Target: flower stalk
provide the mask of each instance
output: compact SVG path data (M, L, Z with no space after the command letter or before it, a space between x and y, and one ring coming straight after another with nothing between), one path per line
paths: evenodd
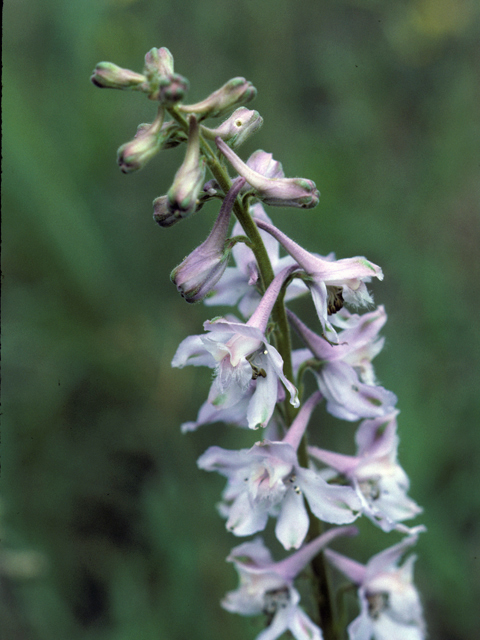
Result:
M276 519L275 535L284 548L294 553L275 563L260 537L237 546L228 557L240 575L240 588L225 597L222 606L234 613L266 616L266 628L256 640L275 640L287 630L298 640L342 640L346 623L337 617L328 564L344 573L358 590L360 614L348 627L350 640L404 637L405 628L417 640L425 639L425 625L418 595L412 583L414 557L398 567L399 556L414 544L423 526L408 527L404 522L421 513L421 508L407 496L408 477L397 461L397 397L377 383L372 363L385 341L378 335L387 317L382 306L361 316L346 307L374 305L366 284L373 278L384 279L381 268L362 257L335 260L332 254L322 257L303 248L272 224L262 204L307 209L315 208L320 195L313 180L285 177L281 164L268 153L258 149L244 162L235 151L264 122L258 112L243 106L257 95L255 87L243 78L233 78L200 103L183 104L190 83L175 71L173 56L165 47L148 51L142 75L103 61L96 67L91 81L98 87L139 91L158 103L157 117L151 125L140 124L135 138L119 148L119 163L124 173L138 170L159 153L186 142L186 154L167 193L154 199L154 220L164 229L200 211L209 202L223 201L210 234L171 273L172 280L185 301L236 306L244 321L230 315L205 321L203 334L189 336L181 342L172 360L172 367L205 366L214 371L210 391L195 420L181 425L184 434L212 422L224 422L241 428L264 429L264 437L249 448L233 451L212 446L197 460L200 469L219 472L228 479L218 508L233 536L244 536L262 532L270 519ZM326 547L343 535L355 535L356 527L344 527L363 515L384 532L395 531L407 537L362 565ZM351 422L361 421L356 433L357 455L351 456L308 445L308 432L319 428L313 412L321 402L332 416ZM309 562L320 627L302 609L294 580ZM286 307L290 300L310 293L322 327L316 334ZM303 378L310 370L319 389L304 401ZM293 352L289 326L293 327L305 346ZM218 127L205 126L207 118L224 117L234 110ZM225 160L239 175L230 177ZM205 182L207 168L214 178ZM230 231L231 213L237 221ZM280 256L280 245L289 255Z

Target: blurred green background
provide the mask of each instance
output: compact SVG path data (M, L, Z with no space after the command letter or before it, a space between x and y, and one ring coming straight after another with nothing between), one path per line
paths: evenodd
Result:
M419 541L416 581L422 593L431 639L477 640L480 593L480 507L479 362L480 128L479 4L472 0L305 0L43 0L8 0L4 3L3 184L3 469L0 494L2 516L1 637L7 640L185 640L254 639L263 621L230 615L219 607L219 599L238 584L235 572L223 559L239 540L227 533L214 508L224 480L196 469L196 459L211 443L230 448L248 445L259 435L214 425L183 437L178 425L195 417L209 387L210 373L203 369L170 370L170 361L179 342L220 310L185 304L169 280L170 270L207 235L217 209L214 205L169 230L153 224L151 200L165 193L183 156L183 148L165 152L138 174L124 176L115 164L115 148L132 137L139 122L151 121L155 106L139 94L97 90L88 80L95 63L105 59L140 72L148 49L167 45L175 57L176 70L190 79L189 102L197 101L235 75L247 76L260 92L254 104L266 120L262 129L241 151L244 158L258 147L273 152L288 174L313 178L323 195L316 210L269 209L275 223L312 251L344 257L363 254L383 268L386 280L372 285L377 302L387 307L386 346L376 363L377 377L399 396L400 460L412 480L411 495L426 509L421 519L429 528ZM347 548L362 561L398 540L364 523L361 537ZM319 412L321 442L351 450L354 426L333 421ZM310 301L295 303L310 324L316 322Z

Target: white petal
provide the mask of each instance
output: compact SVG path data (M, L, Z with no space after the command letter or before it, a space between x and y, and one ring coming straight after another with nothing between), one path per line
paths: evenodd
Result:
M303 495L296 493L293 488L289 488L283 500L277 522L275 532L277 539L281 542L285 549L293 548L298 549L303 542L308 531L309 523L308 515L305 507Z

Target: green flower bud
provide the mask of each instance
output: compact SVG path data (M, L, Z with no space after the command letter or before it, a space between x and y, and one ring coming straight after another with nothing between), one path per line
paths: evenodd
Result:
M145 56L145 60L144 73L149 80L163 76L167 76L173 74L174 70L174 59L172 53L165 47L159 48L152 48Z
M263 123L263 119L257 111L249 110L245 107L240 107L232 113L230 117L226 120L216 129L211 129L201 125L202 134L209 139L214 140L218 136L223 140L228 143L231 148L236 148L240 145L261 127Z
M130 173L138 170L144 167L160 150L164 141L162 134L162 129L164 114L164 109L159 107L158 114L155 120L150 124L140 124L134 139L126 143L119 148L117 152L117 161L123 173Z
M219 89L213 93L203 101L192 105L181 105L178 110L191 114L195 114L198 120L202 120L208 117L216 117L226 115L232 108L250 101L256 96L257 91L253 85L242 77L237 77L230 80Z
M96 66L90 79L98 88L111 88L125 90L132 89L145 91L147 88L146 84L147 79L144 75L136 73L128 69L122 68L110 62L100 62Z
M174 73L174 60L172 55L167 48L163 47L159 49L153 48L146 54L145 59L144 73L147 78L149 85L149 99L161 101L159 102L175 103L183 100L188 90L189 86L188 80L179 74Z
M176 173L173 183L168 193L169 208L172 213L176 213L180 217L187 217L196 210L197 203L197 198L202 188L205 176L205 159L200 155L199 134L199 126L195 117L190 115L189 124L189 130L186 154L184 161Z

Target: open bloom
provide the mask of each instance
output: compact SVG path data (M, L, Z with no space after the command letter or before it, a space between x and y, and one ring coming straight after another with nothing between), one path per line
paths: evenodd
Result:
M252 169L252 162L243 163L239 156L218 136L215 141L219 149L238 173L243 176L253 189L257 198L268 204L276 206L288 206L302 208L314 208L318 203L320 194L313 181L302 178L285 178L280 162L272 162L272 155L260 150L256 152L255 162L256 167ZM271 172L273 168L273 177Z
M309 453L313 458L322 462L347 478L356 491L362 503L362 512L383 530L387 532L396 529L408 534L411 530L399 522L412 518L421 513L422 509L407 496L409 481L408 477L397 461L398 438L397 434L396 411L389 416L363 421L356 432L357 456L350 456L324 450L314 446L309 447Z
M374 418L388 415L393 412L397 401L395 394L375 384L375 378L371 361L382 348L383 340L377 336L386 319L385 309L381 306L376 310L360 316L351 314L344 309L336 322L345 328L339 335L340 344L332 344L312 331L292 312L288 311L288 318L308 349L294 353L294 360L297 365L313 356L320 362L314 372L319 389L327 401L326 409L334 416L344 420L354 421L363 418Z
M243 316L247 318L251 316L259 304L261 297L257 287L259 279L258 267L253 252L246 244L239 242L232 248L232 253L236 266L232 267L227 267L224 273L212 291L211 295L204 299L204 303L209 306L216 305L237 305ZM280 258L279 251L279 243L268 233L260 229L259 231L268 254L275 276L286 267L296 264L294 260L290 255ZM304 294L308 291L306 285L299 279L294 279L288 286L285 296L285 302ZM258 202L251 206L251 213L255 218L271 222L261 203ZM243 229L238 221L234 226L232 232L233 237L244 234Z
M314 514L323 521L336 524L352 523L356 518L362 503L350 487L331 485L312 470L301 467L297 457L297 450L313 410L321 396L317 391L304 405L282 441L264 441L256 443L250 450L230 451L214 446L209 448L198 460L198 467L210 471L217 471L229 479L223 495L224 502L220 507L221 513L227 517L227 528L239 536L249 535L265 529L269 515L277 515L276 536L285 548L298 548L303 542L308 531L309 519L304 500L304 496Z
M256 220L257 226L266 231L276 238L303 269L308 276L306 282L310 289L316 310L324 331L329 340L337 342L336 332L327 316L334 314L343 307L344 301L357 306L364 306L371 303L372 299L366 287L365 283L370 281L373 276L383 280L383 274L381 268L362 257L357 257L331 261L314 255L304 249L275 227L261 220Z
M411 535L398 544L372 557L367 565L363 565L342 555L327 549L325 554L331 563L359 587L358 594L362 613L348 626L349 640L424 640L426 636L425 625L419 595L413 583L413 567L416 557L411 555L400 568L398 562L407 549L417 542L418 535ZM424 528L416 528L418 532Z
M243 543L233 549L227 560L234 563L240 579L239 589L228 593L222 602L222 606L228 611L247 616L266 614L269 626L257 636L256 640L274 640L289 630L297 640L323 640L321 630L312 622L299 606L300 595L293 585L295 578L320 551L334 539L341 535L356 535L356 527L341 527L328 531L282 561L273 562L269 551L259 537L250 542Z
M172 367L182 367L188 364L213 367L216 375L211 388L208 399L211 404L220 409L231 407L240 402L248 390L252 379L256 381L255 390L248 404L247 419L250 428L265 427L274 410L278 395L278 380L282 382L291 396L291 402L295 407L299 404L296 387L283 374L283 361L277 350L268 343L265 333L271 311L284 282L293 269L287 268L275 277L265 293L255 312L246 324L221 318L205 322L204 327L209 333L204 336L190 336L181 343L172 361Z

